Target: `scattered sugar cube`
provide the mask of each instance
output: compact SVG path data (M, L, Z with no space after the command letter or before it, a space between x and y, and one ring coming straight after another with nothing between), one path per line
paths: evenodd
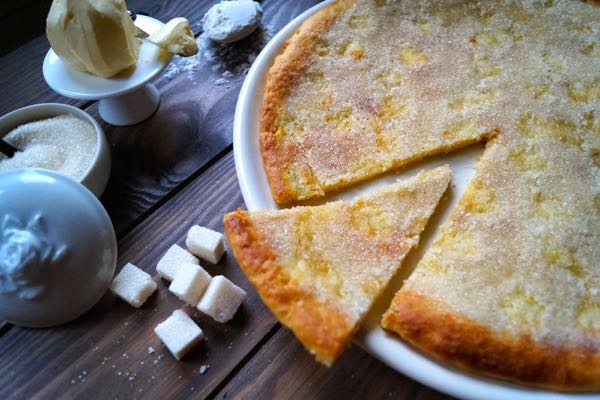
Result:
M194 224L189 230L186 240L186 245L191 252L199 257L208 261L214 264L218 263L225 250L223 239L223 234Z
M210 282L212 277L203 268L198 265L187 263L181 265L168 289L182 300L193 306L197 304Z
M189 263L199 265L199 260L192 254L176 244L173 244L167 251L157 264L156 269L160 276L168 281L172 281L175 277L177 271L182 264Z
M192 347L201 341L204 337L202 330L197 325L183 310L174 310L170 317L156 326L154 330L156 334L166 346L174 356L178 360L182 358Z
M152 280L151 276L134 265L130 263L127 263L113 280L109 288L116 296L122 299L131 305L137 308L144 304L147 299L157 288L157 284Z
M205 292L197 306L197 309L210 316L217 321L223 323L232 319L246 294L246 292L223 276L219 275L212 278L211 282Z

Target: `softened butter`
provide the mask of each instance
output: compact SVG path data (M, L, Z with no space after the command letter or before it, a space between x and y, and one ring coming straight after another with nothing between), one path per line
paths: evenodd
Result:
M127 6L123 0L53 0L47 19L46 32L51 46L55 53L63 60L76 69L89 72L100 77L109 78L136 63L138 56L140 41L135 34L135 27L127 11Z

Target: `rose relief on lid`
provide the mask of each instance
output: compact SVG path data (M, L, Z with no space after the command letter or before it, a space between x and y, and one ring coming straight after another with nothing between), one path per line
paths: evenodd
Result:
M7 294L12 293L24 300L32 300L39 299L48 289L49 276L53 270L58 268L61 262L67 255L68 250L66 245L53 244L48 240L46 227L41 213L35 213L26 224L13 214L7 214L3 216L0 237L0 294Z

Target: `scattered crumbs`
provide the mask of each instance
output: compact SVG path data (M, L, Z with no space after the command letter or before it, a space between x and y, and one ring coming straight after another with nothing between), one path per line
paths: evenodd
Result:
M217 86L225 86L228 88L231 86L227 85L231 82L230 81L224 78L221 78L213 80L211 82Z
M148 354L153 354L155 351L155 349L151 346L149 346L147 350Z
M159 363L162 358L164 357L164 353L161 353L161 354L157 356L157 358L153 360L153 364L156 366L158 366Z
M199 369L199 374L204 374L210 366L208 365L202 365Z
M216 78L211 81L214 85L230 88L231 78L242 77L246 75L251 65L256 59L259 53L273 36L275 28L263 25L249 36L235 43L225 44L212 41L204 32L198 36L197 41L199 52L193 57L176 57L169 65L164 75L167 80L171 80L179 74L185 74L189 80L196 84L196 72L203 67L209 67L214 72L220 74L222 78Z

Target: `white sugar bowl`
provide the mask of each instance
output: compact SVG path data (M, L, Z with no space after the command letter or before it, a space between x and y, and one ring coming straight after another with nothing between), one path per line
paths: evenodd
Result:
M97 144L93 156L88 161L85 172L79 181L90 190L98 197L100 197L107 185L109 179L111 167L111 158L109 146L103 130L99 123L88 113L78 108L69 105L57 103L42 103L24 107L13 111L0 117L0 137L23 124L64 115L71 115L89 123L94 129L97 140Z
M117 254L116 238L112 224L105 210L95 196L81 184L56 172L40 169L16 169L0 174L0 319L20 326L31 327L46 327L61 324L76 318L90 309L104 294L114 274Z

